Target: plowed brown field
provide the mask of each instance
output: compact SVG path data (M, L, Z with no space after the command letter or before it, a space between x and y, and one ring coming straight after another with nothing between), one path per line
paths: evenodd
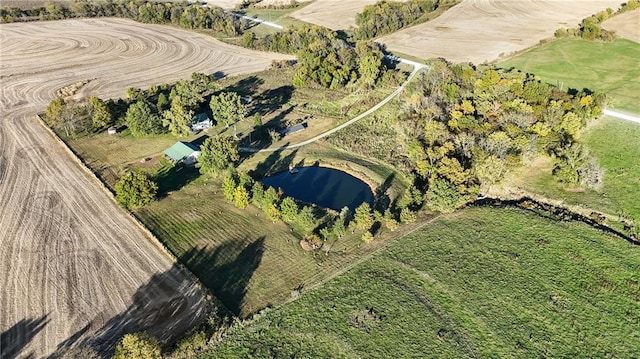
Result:
M502 54L506 55L538 44L540 40L552 37L556 29L577 27L582 19L607 8L617 9L621 5L621 0L463 0L460 4L456 5L434 20L405 29L377 40L386 44L388 49L422 58L442 57L455 62L470 62L478 63L495 60Z
M640 43L640 9L636 9L613 17L602 24L602 27L611 31L615 31L617 36L621 37Z
M82 95L93 94L102 97L123 96L126 88L132 86L146 86L187 77L193 72L237 74L265 69L275 59L284 56L251 51L223 44L207 36L167 27L146 25L119 19L94 19L0 25L0 311L1 357L45 357L59 349L85 343L107 353L122 333L147 329L164 339L173 339L201 317L207 307L200 289L131 219L65 149L33 116L42 111L60 88L84 80L91 80L82 90Z
M290 16L297 19L311 23L321 25L336 30L346 30L355 25L355 18L357 13L361 13L365 5L375 4L379 0L317 0L312 3L292 13ZM390 0L393 1L404 1L402 0Z

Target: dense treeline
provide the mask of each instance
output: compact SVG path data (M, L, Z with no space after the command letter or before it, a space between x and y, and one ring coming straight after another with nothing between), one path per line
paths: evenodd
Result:
M78 1L68 6L60 5L56 3L48 3L44 6L26 10L17 8L5 7L0 8L0 22L9 22L31 20L55 20L71 18L98 17L117 17L130 19L144 23L159 24L174 24L186 29L204 29L211 30L229 35L240 35L245 27L245 22L237 19L231 14L218 7L205 7L185 2L156 2L144 0L118 0L97 2L89 1Z
M366 123L347 132L333 136L331 142L344 148L388 161L416 176L416 185L424 192L428 207L434 210L448 212L462 205L504 178L507 171L541 154L551 155L554 159L554 173L561 182L597 187L601 184L603 173L595 160L582 145L576 142L576 136L590 119L600 114L605 96L584 91L572 91L568 93L541 82L533 76L512 70L502 70L489 67L474 67L469 64L449 64L440 60L416 83L405 98L401 115L394 119L372 118L370 127Z
M294 86L300 87L317 85L322 87L334 89L343 87L358 82L366 87L371 87L382 77L386 69L383 62L384 55L379 45L371 42L359 41L354 46L340 37L338 33L330 29L314 25L304 25L297 28L292 27L280 32L259 37L251 32L245 33L242 39L242 45L249 48L295 54L299 57L297 67L293 80Z
M82 133L100 132L109 127L114 126L119 127L126 126L134 137L166 133L171 133L177 136L188 135L195 114L206 110L205 97L211 95L216 89L215 76L198 73L193 73L190 80L180 80L173 84L164 84L146 89L131 88L127 89L127 99L111 100L104 101L95 97L90 97L85 100L77 101L69 97L59 97L52 101L45 111L43 119L48 125L58 132L70 136Z
M356 23L357 27L353 34L356 39L370 39L390 33L418 22L424 15L436 9L442 1L440 0L412 0L408 2L398 2L380 1L373 5L365 6L362 13L358 13L356 17Z
M617 14L636 9L640 6L640 2L637 0L630 0L621 6L617 12L614 12L611 8L601 11L582 20L578 28L568 29L561 28L555 31L555 36L559 38L566 37L579 37L590 40L613 41L615 38L615 33L604 29L600 27L600 24L606 20Z

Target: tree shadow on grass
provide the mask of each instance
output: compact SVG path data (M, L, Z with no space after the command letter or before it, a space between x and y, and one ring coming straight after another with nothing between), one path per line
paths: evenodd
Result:
M253 105L248 115L252 115L257 113L264 116L274 112L290 101L295 90L293 86L289 85L285 85L274 89L268 89L253 99L252 103Z
M155 182L158 184L158 197L163 198L169 193L173 191L179 190L199 177L200 175L199 169L193 166L171 165L166 165L159 170L154 177Z
M251 278L261 262L264 251L265 236L252 241L244 239L232 240L214 248L193 248L181 256L180 261L185 264L188 268L200 278L204 285L208 287L234 315L238 316L250 313L243 313L243 306Z
M287 170L290 164L292 164L298 150L294 149L287 155L283 157L282 154L283 150L278 150L273 152L264 160L259 163L251 174L253 178L258 179L274 173L282 171ZM285 147L288 143L284 145Z
M186 277L182 269L177 265L173 265L170 269L152 276L147 283L140 286L132 296L131 304L121 313L112 317L106 321L102 320L103 313L97 308L94 320L62 342L58 344L56 352L50 358L59 358L76 349L90 349L102 357L112 357L116 344L126 333L146 332L162 342L171 343L179 338L186 331L198 323L208 311L210 304L206 302L204 292L191 280Z
M38 318L22 319L4 332L0 333L0 358L5 359L10 359L17 358L27 344L29 344L38 333L43 330L48 323L48 315L43 316ZM31 358L35 357L33 353L20 356L26 358Z
M260 86L264 84L264 80L256 76L250 76L240 80L234 84L226 87L221 92L235 92L242 96L253 96L256 92Z

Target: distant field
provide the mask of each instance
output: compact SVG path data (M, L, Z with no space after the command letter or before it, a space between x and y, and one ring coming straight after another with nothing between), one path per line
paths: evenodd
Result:
M586 88L607 93L611 100L611 107L636 113L640 113L640 44L624 39L619 39L609 43L594 42L576 38L570 38L554 41L540 46L499 64L504 68L514 67L520 70L534 73L544 81L557 85L562 84L565 89L570 87L579 89Z
M355 25L356 14L362 12L364 6L375 4L377 0L318 0L293 13L289 16L307 22L324 26L336 30L346 30ZM401 0L391 0L394 1L403 1Z
M627 12L613 17L603 23L602 27L611 31L615 31L617 36L621 37L640 43L640 9L635 9L637 10Z
M506 209L473 208L438 220L422 230L400 239L383 252L290 304L267 313L249 325L239 328L216 347L200 356L204 358L228 358L243 357L262 358L285 357L378 358L557 357L636 357L640 352L639 314L637 307L640 296L640 248L593 230L582 224L550 221L522 211Z
M552 37L556 29L574 27L584 18L609 7L616 9L622 4L620 0L592 0L582 1L548 0L541 1L527 0L463 0L460 4L456 5L434 20L405 29L379 39L379 42L386 44L389 50L409 54L423 58L443 57L454 62L469 62L479 63L498 59L501 54L507 55L536 45L541 40Z

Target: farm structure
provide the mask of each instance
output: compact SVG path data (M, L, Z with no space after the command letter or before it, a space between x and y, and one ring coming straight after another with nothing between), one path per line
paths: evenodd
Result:
M187 165L192 165L196 163L200 154L199 148L191 143L187 142L178 141L172 146L163 152L169 158L176 163L183 163Z
M287 128L278 132L283 137L289 134L290 134L302 131L306 129L306 124L302 123L303 124L298 124Z
M193 132L197 132L202 131L208 129L213 126L213 122L209 116L205 113L201 113L196 115L193 117L193 122L191 125L191 131Z

